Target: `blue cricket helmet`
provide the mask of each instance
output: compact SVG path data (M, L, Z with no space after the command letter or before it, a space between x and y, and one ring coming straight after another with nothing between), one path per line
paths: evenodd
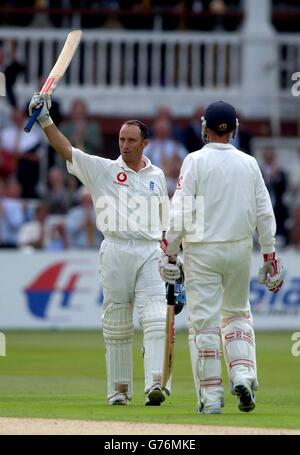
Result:
M210 104L207 108L204 115L203 120L203 128L205 126L220 135L225 134L232 132L236 135L238 124L237 115L234 107L226 102L221 101L217 101Z

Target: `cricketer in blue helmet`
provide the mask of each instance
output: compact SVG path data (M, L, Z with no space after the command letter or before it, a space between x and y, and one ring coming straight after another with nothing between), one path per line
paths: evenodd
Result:
M276 258L275 249L275 239L276 223L270 198L257 162L254 158L236 149L230 142L232 135L236 134L238 123L234 107L222 101L217 101L208 106L202 119L203 138L206 144L203 148L188 155L185 159L181 169L178 186L172 201L170 219L170 226L166 234L166 254L174 258L182 241L183 246L185 277L186 300L189 317L189 339L195 384L197 391L199 412L203 414L219 414L224 403L221 370L221 339L229 377L232 394L237 395L239 410L245 412L252 411L255 407L254 392L257 388L256 350L251 311L249 301L249 283L252 248L252 236L257 228L263 257L263 265L259 272L259 280L266 285L271 292L278 292L283 282L283 270L281 260ZM175 229L175 225L179 226L178 219L186 215L180 203L187 196L194 198L196 204L190 205L190 219L196 219L195 228L196 235L186 231L184 222L181 230ZM197 197L204 201L201 206L197 205ZM202 211L199 217L197 212L200 206ZM164 270L161 266L161 274L164 278ZM197 223L202 225L202 229L198 229ZM172 270L173 276L177 272Z

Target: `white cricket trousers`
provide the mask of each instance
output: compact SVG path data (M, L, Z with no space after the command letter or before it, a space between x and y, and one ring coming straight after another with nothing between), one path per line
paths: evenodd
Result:
M244 240L234 242L198 243L184 243L185 282L187 305L190 321L195 334L195 342L198 353L198 364L196 368L198 372L201 392L200 401L205 405L212 405L222 401L221 354L220 345L222 333L224 355L232 388L237 383L247 383L255 389L257 384L256 374L255 343L249 299L249 283L253 238L248 238Z
M104 297L103 322L103 332L106 349L106 355L108 399L119 393L126 393L128 399L132 398L132 353L133 331L133 308L136 308L144 336L144 357L145 391L146 393L154 383L160 383L162 371L164 344L164 337L166 313L166 296L165 285L160 276L158 268L158 261L160 249L159 242L144 240L125 240L108 238L103 241L100 251L100 274Z
M191 322L195 330L200 330L207 327L215 327L220 325L221 318L227 318L233 315L249 315L250 311L249 294L249 285L252 248L252 237L244 240L234 242L198 243L184 243L184 252L185 282L186 291L187 305Z

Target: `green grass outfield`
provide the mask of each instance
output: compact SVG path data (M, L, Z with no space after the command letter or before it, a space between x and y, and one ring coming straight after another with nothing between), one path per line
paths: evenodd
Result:
M236 397L229 395L227 379L224 368L225 390L225 407L222 415L209 416L196 414L195 395L190 364L186 332L178 332L176 337L175 360L173 379L173 394L161 407L145 407L144 402L141 345L141 335L138 331L135 335L134 354L134 398L128 407L111 407L106 405L106 386L103 339L100 332L65 332L60 331L42 332L26 332L6 331L7 357L0 357L0 416L15 417L58 418L147 422L177 423L279 428L300 429L300 357L293 357L291 353L291 332L257 332L257 354L260 388L257 394L257 406L255 411L249 414L239 412L236 403Z

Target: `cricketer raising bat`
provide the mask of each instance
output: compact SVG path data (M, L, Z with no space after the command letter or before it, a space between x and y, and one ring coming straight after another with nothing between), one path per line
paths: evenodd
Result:
M56 62L44 84L41 90L40 89L40 94L45 94L52 95L56 88L58 83L63 76L69 65L81 40L82 33L80 30L76 30L69 33L66 40L63 48ZM33 113L29 119L24 129L25 132L30 132L30 131L40 112L41 112L42 107L35 109Z
M167 312L165 332L164 360L163 367L162 376L162 380L161 384L163 389L165 389L167 383L171 376L173 367L174 359L175 337L175 285L169 283L168 287L167 300Z

